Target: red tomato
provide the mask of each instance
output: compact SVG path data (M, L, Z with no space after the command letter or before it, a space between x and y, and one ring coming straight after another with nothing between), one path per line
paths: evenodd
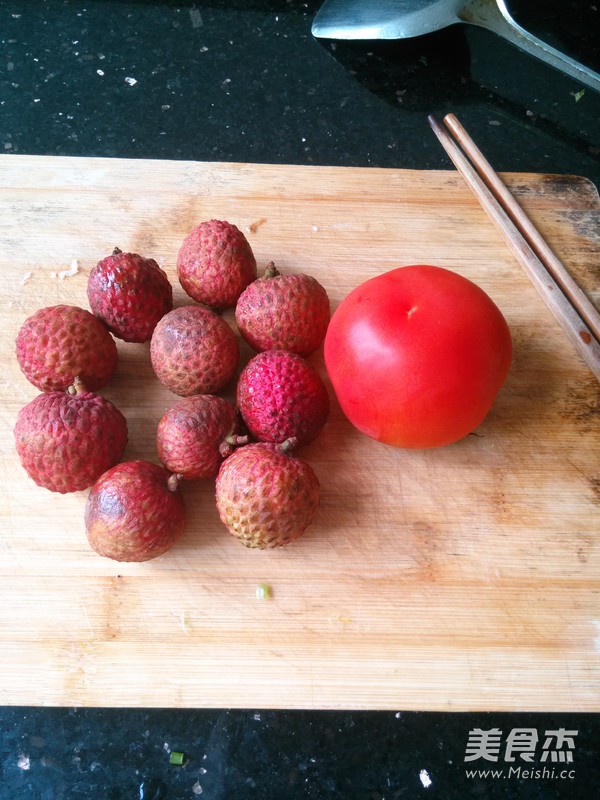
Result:
M451 444L474 430L484 419L507 375L512 358L512 344L509 328L500 310L481 288L463 276L443 268L426 265L414 265L395 269L362 283L343 300L332 316L324 343L325 364L342 410L353 425L368 436L391 445L408 448L428 448Z

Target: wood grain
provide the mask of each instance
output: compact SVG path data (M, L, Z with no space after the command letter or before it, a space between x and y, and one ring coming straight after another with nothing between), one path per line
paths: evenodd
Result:
M460 177L452 172L13 156L0 158L0 302L1 306L0 515L0 704L120 706L333 708L600 711L600 417L597 385ZM188 301L176 281L174 266L178 246L193 225L212 216L232 221L243 230L264 219L249 236L261 270L273 259L282 271L301 270L317 276L330 293L333 308L359 281L402 264L425 262L448 267L478 282L500 306L512 330L515 353L512 370L491 412L477 431L453 446L432 451L400 451L370 441L348 426L332 395L332 416L321 438L301 450L322 480L322 501L316 522L298 542L272 553L246 551L220 525L214 505L212 481L184 486L189 521L183 540L171 553L143 565L115 564L89 551L82 516L87 492L60 497L35 486L24 474L14 450L12 430L18 409L36 395L14 359L14 337L23 320L41 306L62 302L85 305L88 271L116 245L156 258L173 280L177 305ZM595 187L578 177L512 174L502 176L558 255L597 305L600 283L600 205ZM153 378L146 345L119 344L120 365L105 393L126 414L131 432L125 458L156 458L153 433L162 414L176 399ZM259 582L272 585L273 598L260 602L254 595ZM80 272L62 280L51 275L69 269L75 259ZM310 358L326 379L320 353Z

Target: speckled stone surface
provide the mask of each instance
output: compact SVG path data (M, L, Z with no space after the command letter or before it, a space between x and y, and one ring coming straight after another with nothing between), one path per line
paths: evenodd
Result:
M309 26L321 2L270 0L195 2L111 2L71 0L5 0L0 11L2 24L0 148L10 152L208 160L446 168L450 163L426 125L427 114L455 110L498 169L582 174L599 183L600 145L597 134L600 96L556 72L525 55L489 32L462 25L405 42L333 42L313 39ZM591 0L519 2L512 11L524 26L600 71L599 12Z
M450 800L473 798L526 798L532 800L596 797L600 776L597 754L600 729L597 717L586 715L492 714L439 714L435 713L230 710L179 711L165 710L5 709L1 716L3 731L0 760L0 797L13 800L76 800L93 797L106 800L185 800L198 797L220 800L238 799L288 800L392 800L435 797ZM561 729L571 733L571 762L541 762L547 731ZM498 730L497 762L480 758L464 761L471 751L467 746L475 729ZM507 747L512 732L514 742L519 731L523 742L537 740L532 763L522 758L528 748ZM172 754L183 754L182 766L171 764Z
M250 0L104 2L97 0L6 0L0 4L0 149L5 153L99 156L448 169L451 165L427 126L427 114L457 113L497 170L582 174L600 186L600 96L525 56L487 32L458 26L417 40L398 42L330 42L314 40L309 28L320 1ZM72 709L0 707L0 800L157 800L201 797L216 800L328 798L347 800L392 800L415 797L548 799L598 797L600 721L596 715L375 712L340 711ZM509 5L520 24L600 72L600 6L590 0L520 0ZM468 742L476 729L501 732L496 752L465 762ZM578 731L563 747L564 762L542 762L547 730ZM530 762L527 750L506 751L508 738L536 747ZM185 753L182 767L169 764L170 751ZM481 772L468 778L466 768L503 770L498 776Z

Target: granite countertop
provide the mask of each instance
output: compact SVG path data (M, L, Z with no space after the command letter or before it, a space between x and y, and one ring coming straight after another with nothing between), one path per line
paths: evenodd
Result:
M497 170L582 175L600 186L600 97L482 30L456 27L416 40L400 42L330 42L313 39L310 24L321 3L278 0L151 1L5 0L0 7L0 150L7 153L445 169L451 165L427 126L427 114L457 113ZM382 712L357 711L190 710L3 708L0 766L0 800L52 800L95 797L111 800L172 798L359 798L366 800L421 797L466 798L556 798L596 796L598 790L600 725L596 715ZM589 0L521 0L508 5L521 25L600 73L600 7ZM496 732L496 757L465 760L478 729ZM519 742L548 751L547 764L520 758ZM184 754L182 765L169 763L172 752ZM562 747L549 732L563 730ZM503 768L502 777L482 771ZM471 764L479 771L471 777L465 773Z

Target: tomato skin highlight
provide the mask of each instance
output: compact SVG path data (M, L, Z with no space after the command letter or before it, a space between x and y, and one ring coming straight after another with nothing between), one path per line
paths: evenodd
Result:
M366 281L349 293L332 315L324 343L325 365L343 413L357 429L376 440L402 448L433 448L453 443L473 431L485 418L508 373L512 358L512 342L509 328L499 308L478 285L451 270L431 265L412 265L394 269Z

